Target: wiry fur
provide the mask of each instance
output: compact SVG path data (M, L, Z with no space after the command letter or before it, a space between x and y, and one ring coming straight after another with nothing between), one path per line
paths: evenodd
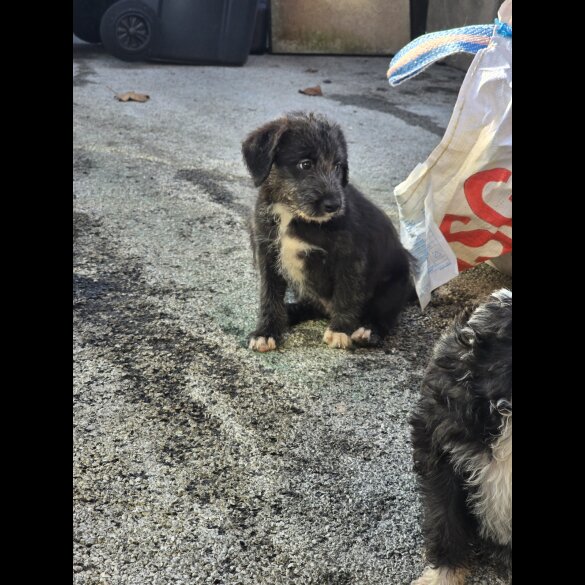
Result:
M512 296L510 291L503 289L491 295L487 302L460 317L438 343L424 378L421 399L411 419L415 466L422 498L424 516L423 529L427 558L432 566L415 584L449 585L456 576L463 584L464 570L468 567L474 543L489 542L511 563L512 539Z
M332 347L348 347L353 343L371 342L387 333L411 293L409 255L403 247L389 218L348 182L347 146L340 127L317 114L293 113L264 125L249 135L242 145L244 159L259 191L251 230L252 248L261 279L260 313L256 329L250 336L250 348L260 351L274 349L288 326L310 318L328 317L331 322L323 340ZM288 287L294 291L297 302L286 305L284 299Z

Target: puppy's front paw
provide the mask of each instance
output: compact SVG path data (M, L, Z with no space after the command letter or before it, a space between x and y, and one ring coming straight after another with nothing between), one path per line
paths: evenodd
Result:
M256 351L262 352L262 353L270 351L275 350L277 346L274 338L261 336L257 337L251 336L249 343L249 349Z
M465 579L468 572L467 570L458 568L454 569L445 567L435 568L428 567L419 578L413 581L410 585L464 585Z
M329 329L327 329L322 340L326 343L332 348L337 348L346 349L351 347L352 343L351 339L347 334L340 332L333 331Z

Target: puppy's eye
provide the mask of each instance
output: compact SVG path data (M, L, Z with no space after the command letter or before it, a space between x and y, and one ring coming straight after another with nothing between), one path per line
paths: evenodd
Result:
M312 161L308 159L305 159L300 161L297 165L298 168L302 170L307 170L312 169L313 165Z

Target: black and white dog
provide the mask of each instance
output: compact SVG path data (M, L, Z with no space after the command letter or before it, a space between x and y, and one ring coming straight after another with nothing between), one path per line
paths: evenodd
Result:
M372 343L388 332L411 293L410 256L400 243L397 233L387 215L348 182L348 162L346 142L340 127L318 114L294 113L265 124L249 135L242 144L244 159L256 186L260 187L251 230L252 247L261 278L260 313L256 329L250 336L249 347L260 352L274 350L281 339L286 327L307 319L328 317L331 321L323 339L330 347L347 348L354 343ZM292 287L297 302L285 304L286 287Z
M427 559L431 565L412 585L462 585L468 572L474 542L486 541L511 564L512 538L512 293L503 289L492 294L485 303L461 316L437 344L424 378L421 399L411 419L415 466L423 503L423 530Z

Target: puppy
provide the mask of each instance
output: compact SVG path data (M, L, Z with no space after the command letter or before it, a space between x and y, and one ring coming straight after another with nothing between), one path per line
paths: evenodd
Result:
M348 162L346 141L339 126L316 114L294 113L268 123L250 134L242 144L243 157L256 186L260 187L251 229L252 245L261 280L260 311L256 329L250 336L249 348L262 352L275 350L287 326L307 319L328 317L331 321L323 339L330 347L347 348L356 343L372 342L387 333L407 300L411 289L409 255L403 247L389 218L348 182ZM285 293L288 287L294 292L297 302L285 304Z
M511 567L512 534L512 293L503 289L492 294L487 302L461 316L437 344L423 381L422 396L411 419L415 466L423 505L423 531L427 558L431 565L412 585L462 585L468 572L473 542L492 543L491 549L502 555Z

